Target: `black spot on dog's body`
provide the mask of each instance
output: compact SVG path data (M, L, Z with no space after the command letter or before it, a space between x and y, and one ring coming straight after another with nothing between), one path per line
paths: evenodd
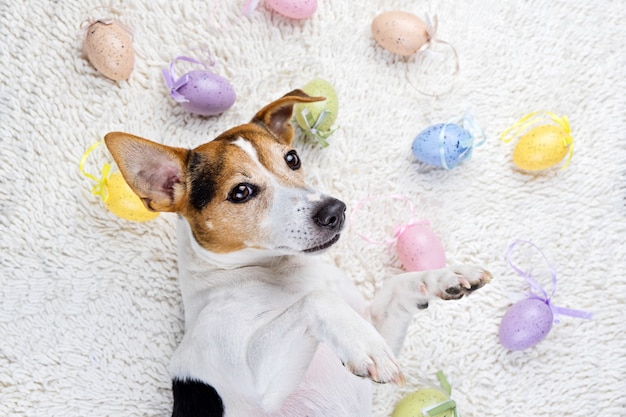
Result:
M172 417L223 417L224 413L224 407L221 398L217 392L212 386L196 380L182 380L174 379L172 383L172 387L174 402Z
M220 168L219 165L211 164L199 153L194 152L190 158L189 169L191 182L190 191L190 203L196 210L200 211L209 204L214 197L216 192L216 178Z

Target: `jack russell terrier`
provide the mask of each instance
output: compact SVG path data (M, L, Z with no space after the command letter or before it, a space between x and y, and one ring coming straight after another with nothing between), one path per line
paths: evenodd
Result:
M396 359L414 313L428 306L430 299L458 299L490 282L491 274L480 268L464 265L423 272L407 272L388 279L369 305L340 270L313 257L338 241L345 222L346 204L305 185L301 159L291 145L294 133L291 121L294 104L325 100L296 90L262 108L249 123L227 130L212 141L191 150L167 146L124 133L112 131L104 139L126 181L150 210L179 213L177 228L179 280L185 312L185 334L172 359L170 370L173 382L173 417L365 417L371 415L371 384L365 377L377 382L403 384L404 378Z

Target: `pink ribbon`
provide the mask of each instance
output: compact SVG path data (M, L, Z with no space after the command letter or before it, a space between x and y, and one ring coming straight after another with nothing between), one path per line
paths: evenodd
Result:
M367 198L356 204L352 211L350 226L352 228L355 222L356 214L363 206L369 203L386 199L393 199L402 201L408 203L410 210L411 217L408 223L402 223L395 226L392 237L390 239L386 239L382 241L370 238L356 231L355 234L369 243L387 246L387 250L390 252L393 246L408 228L416 224L422 224L429 225L430 223L425 220L416 220L414 213L414 206L408 198L402 195L394 194L385 196Z
M257 6L260 1L261 0L247 0L242 10L242 14L246 15L250 15L250 14Z
M531 291L526 298L537 299L543 301L549 306L553 314L554 319L554 323L560 323L559 315L563 315L571 317L590 320L592 317L592 313L581 310L570 309L554 305L551 301L556 292L557 278L555 270L539 247L528 241L522 240L518 240L510 244L507 255L507 262L515 272L527 281L531 287ZM511 262L511 257L513 250L521 243L529 244L534 247L541 255L549 267L552 278L552 290L550 295L533 279L530 274L523 271Z

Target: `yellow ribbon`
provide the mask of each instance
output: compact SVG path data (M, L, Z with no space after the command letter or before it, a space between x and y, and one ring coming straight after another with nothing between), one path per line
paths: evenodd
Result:
M92 194L100 197L105 203L109 197L107 185L108 185L108 180L112 167L109 163L105 163L101 172L101 178L99 178L86 172L84 166L89 155L99 146L104 143L103 141L99 141L88 148L83 155L80 162L79 167L80 172L86 177L97 182L91 189Z
M574 142L569 121L566 116L560 116L548 111L536 111L528 114L517 121L514 125L507 129L502 133L500 138L503 142L508 143L521 134L521 132L527 129L537 122L541 116L546 116L562 128L565 134L563 141L563 146L568 148L569 150L567 159L561 170L566 169L572 159L574 150Z

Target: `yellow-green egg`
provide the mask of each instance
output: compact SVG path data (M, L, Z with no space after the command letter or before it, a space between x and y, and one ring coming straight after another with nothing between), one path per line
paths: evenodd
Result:
M333 125L337 117L338 109L338 99L337 94L332 85L327 81L320 78L316 78L304 86L302 90L311 97L324 97L326 100L308 103L297 103L294 107L295 120L307 137L315 138L324 147L328 146L327 138L335 131Z
M533 128L521 137L517 143L513 153L513 161L515 165L522 169L529 171L537 171L546 169L552 167L562 161L570 150L570 146L573 146L570 134L564 131L563 127L556 125L542 125Z
M424 416L423 412L424 408L433 406L449 400L449 398L442 390L434 388L424 388L407 395L399 401L390 417L422 417ZM453 417L453 410L450 409L437 414L436 417Z
M157 217L159 213L148 210L138 196L133 191L122 176L120 172L115 172L108 178L106 183L108 195L104 202L105 206L114 214L123 219L140 222L151 220Z
M323 111L328 111L328 116L324 120L317 128L322 131L330 130L336 118L338 111L338 101L337 94L332 85L327 81L320 78L315 78L301 89L311 97L325 97L325 100L311 103L299 103L294 106L295 117L298 124L302 129L307 129L307 125L302 110L306 108L310 112L314 119L317 119Z

